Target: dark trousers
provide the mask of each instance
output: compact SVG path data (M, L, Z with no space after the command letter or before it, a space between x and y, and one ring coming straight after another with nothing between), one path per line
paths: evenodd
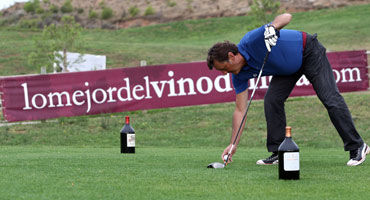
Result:
M290 94L296 83L302 75L305 75L312 85L318 97L328 111L331 121L338 132L343 141L345 150L348 151L359 148L363 143L362 139L355 128L351 115L347 106L337 87L331 66L326 55L326 49L320 44L315 35L314 36L307 34L306 47L303 54L303 61L301 69L293 75L285 76L273 76L270 83L269 87L264 99L264 107L267 124L267 147L269 152L277 151L280 144L285 139L286 115L285 117L284 103Z

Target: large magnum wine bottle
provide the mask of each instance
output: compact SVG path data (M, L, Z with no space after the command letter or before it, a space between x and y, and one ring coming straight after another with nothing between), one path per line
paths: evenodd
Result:
M135 153L135 131L130 125L130 121L129 116L126 116L125 124L121 130L120 132L121 146L121 153Z
M287 126L286 129L286 137L279 147L278 149L279 167L279 179L299 179L300 177L300 171L299 152L299 148L295 142L293 140L291 136L291 127Z

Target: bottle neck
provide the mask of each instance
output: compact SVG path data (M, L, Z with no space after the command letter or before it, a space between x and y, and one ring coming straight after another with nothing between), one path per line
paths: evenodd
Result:
M126 116L125 121L126 124L130 124L130 121L129 116Z
M286 129L286 136L287 138L291 138L291 127L287 126Z

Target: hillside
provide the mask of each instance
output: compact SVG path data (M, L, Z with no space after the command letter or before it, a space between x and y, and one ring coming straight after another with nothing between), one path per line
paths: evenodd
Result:
M237 43L246 32L251 29L250 22L255 19L250 16L240 16L236 17L212 18L205 20L190 20L143 27L114 30L108 30L88 29L83 31L82 38L85 54L107 55L107 68L131 67L140 65L140 60L146 60L148 65L175 63L204 60L207 50L213 43L227 39L232 42ZM333 51L369 49L370 43L370 21L361 19L369 19L370 4L365 5L351 6L335 9L324 9L317 11L293 13L293 20L286 28L306 31L310 33L318 33L320 41L326 46L329 51ZM0 27L0 76L40 73L40 69L28 63L28 55L35 50L34 39L40 37L41 33L39 30L16 29ZM77 51L72 48L72 52Z
M41 1L41 9L37 9L33 12L25 12L24 7L25 3L18 3L2 12L0 24L6 24L15 25L20 23L24 26L37 26L41 27L47 24L58 22L64 14L74 15L77 21L86 28L99 28L114 29L143 26L189 19L201 19L215 17L222 17L246 15L250 10L250 6L253 0L233 0L229 1L215 0L154 0L150 1L146 0L137 0L133 1L129 0L71 0L73 11L63 10L62 8L68 0L49 0L47 1ZM351 5L370 3L370 0L281 0L281 10L285 10L290 12L301 11L315 10L327 8L336 8ZM109 13L102 14L108 10L112 10L111 17L107 17ZM102 20L102 15L106 15L106 19Z

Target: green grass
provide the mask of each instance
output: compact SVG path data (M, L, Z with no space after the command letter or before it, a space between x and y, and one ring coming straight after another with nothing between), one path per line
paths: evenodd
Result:
M301 167L301 181L286 181L278 180L278 166L256 166L256 160L269 156L265 148L265 123L263 117L263 101L254 101L248 115L247 129L243 135L233 162L225 169L215 170L206 168L207 164L221 160L219 156L228 143L230 135L231 115L233 108L233 103L165 109L132 112L101 116L64 118L35 125L18 125L0 128L0 172L0 195L4 199L223 199L367 199L370 194L367 185L369 173L369 160L357 167L347 167L348 153L343 151L343 145L317 97L299 97L288 100L286 104L288 122L293 128L293 138L300 147ZM350 108L359 132L366 142L370 141L369 103L370 92L343 94ZM124 120L124 115L131 115L131 125L136 129L136 154L119 154L119 132Z
M119 143L119 132L124 123L124 116L128 114L131 118L131 123L137 133L138 145L160 147L203 147L226 146L230 139L232 115L234 108L234 103L208 105L166 109L150 110L145 113L140 111L102 115L64 118L33 125L19 125L7 127L0 127L0 145L41 145L87 147L113 147ZM335 147L340 148L343 144L331 122L325 109L317 97L299 97L290 99L286 102L287 124L293 127L293 135L296 142L303 147ZM252 102L248 115L246 133L241 137L240 145L248 147L258 147L265 146L266 140L266 126L263 108L263 101L257 100ZM360 93L348 93L343 95L350 109L356 125L359 132L365 140L370 142L370 134L369 108L370 91Z
M0 199L353 199L367 199L370 194L367 186L370 160L358 167L347 167L348 153L343 151L343 144L331 122L325 109L316 97L298 97L289 99L286 103L287 122L292 128L293 138L301 149L301 181L278 181L277 166L256 166L255 161L268 156L265 146L266 142L266 127L263 109L263 101L253 101L248 114L247 125L238 147L233 163L223 170L213 170L204 168L211 162L220 161L220 155L230 140L232 115L235 104L231 103L108 114L54 119L39 124L0 126ZM215 42L227 39L233 42L238 42L245 32L253 27L253 18L248 16L178 22L139 28L134 28L114 31L100 30L84 30L83 35L86 53L107 55L108 68L137 66L140 60L147 60L150 65L204 60L208 48ZM370 26L369 15L370 4L337 9L314 11L307 13L294 13L294 18L287 28L303 30L312 33L317 32L322 43L333 51L367 49L370 45ZM39 36L40 32L1 27L0 32L0 76L34 73L40 72L27 64L27 55L33 51L32 37ZM352 114L356 126L365 142L370 143L370 91L343 94ZM119 133L126 115L131 116L131 124L136 131L137 154L125 155L119 153Z
M116 199L261 199L368 199L368 181L366 177L370 176L370 166L368 162L358 167L344 167L348 157L340 149L322 148L301 149L301 181L288 181L278 180L278 166L257 166L254 161L266 155L265 150L261 148L241 148L235 156L235 161L224 169L207 169L206 167L210 162L219 161L219 153L222 148L171 148L167 147L143 148L137 148L136 155L119 154L119 148L83 148L61 147L2 147L0 151L1 171L0 193L2 199Z

